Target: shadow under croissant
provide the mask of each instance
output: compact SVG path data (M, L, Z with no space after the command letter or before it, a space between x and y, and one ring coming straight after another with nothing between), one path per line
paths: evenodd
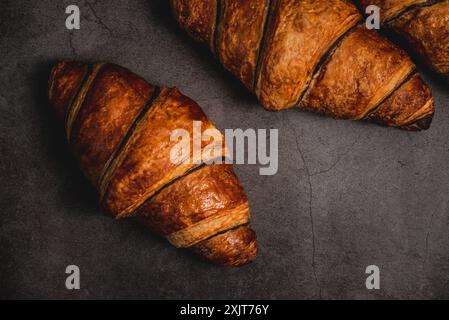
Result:
M173 17L170 5L170 1L164 0L156 0L152 1L147 1L146 5L148 6L148 15L151 15L151 18L157 20L159 25L166 27L170 33L171 36L176 37L178 42L187 45L192 53L194 54L203 65L207 64L207 69L213 72L213 78L223 84L229 89L227 91L231 97L234 97L244 104L249 104L255 112L260 111L259 103L256 97L248 91L244 85L239 81L235 81L235 77L218 62L207 46L200 44L181 32L178 24L175 18Z
M42 132L46 142L46 152L51 158L55 159L53 169L60 176L68 176L69 183L63 184L64 189L59 191L59 195L68 207L75 207L90 208L93 210L82 210L82 212L91 212L99 209L96 193L96 191L80 171L78 164L68 146L63 127L50 106L49 105L47 93L47 80L50 73L51 69L58 60L48 60L50 61L40 63L33 68L29 83L33 98L39 108L40 122L41 126L37 129Z

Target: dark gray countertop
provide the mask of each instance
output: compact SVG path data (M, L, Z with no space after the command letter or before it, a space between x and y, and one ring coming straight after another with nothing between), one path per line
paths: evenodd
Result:
M372 124L336 120L295 110L273 113L266 112L248 92L214 60L207 50L194 43L178 28L168 12L167 1L18 1L2 1L0 8L0 85L1 129L0 298L247 298L449 298L449 89L427 72L423 76L431 86L436 100L437 111L432 128L428 132L414 133L380 127ZM100 212L95 193L79 171L66 146L65 138L46 100L46 82L50 66L59 59L101 60L122 64L155 84L177 87L197 101L219 128L279 128L279 173L274 176L259 176L257 166L241 165L236 168L249 196L253 214L252 224L258 235L260 251L255 263L241 268L224 270L201 261L189 253L172 247L164 240L152 235L132 221L115 222ZM81 30L70 32L65 27L65 6L77 3L81 10ZM71 263L81 268L81 291L68 291L65 287L65 269ZM368 291L365 287L365 267L372 264L379 266L381 271L381 290Z

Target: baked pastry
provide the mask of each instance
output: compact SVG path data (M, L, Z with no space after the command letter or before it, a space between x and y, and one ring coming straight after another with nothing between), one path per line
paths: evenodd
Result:
M403 39L409 49L418 55L436 72L440 74L449 82L449 0L357 0L362 10L370 5L377 5L381 10L380 14L382 26L390 30Z
M388 126L412 130L428 129L434 113L432 94L417 72L414 64L404 52L375 31L367 29L357 8L347 0L186 0L171 0L172 11L182 28L196 40L209 46L227 70L234 74L249 90L256 94L262 105L268 110L276 111L295 107L342 119L369 120Z
M210 152L213 141L195 141L194 122L200 125L199 134L214 130L221 136L197 104L174 88L158 88L123 67L107 63L86 64L79 62L69 61L59 63L52 69L49 81L49 100L60 120L65 124L67 139L86 177L99 192L102 206L115 218L133 217L155 232L165 237L176 247L189 248L208 260L224 266L236 266L245 264L255 259L257 252L256 235L249 227L250 212L247 197L231 165L212 162L226 155L225 147L219 154ZM177 162L173 160L172 152L179 141L171 139L172 132L179 129L189 133L189 147L196 144L199 152L182 153Z

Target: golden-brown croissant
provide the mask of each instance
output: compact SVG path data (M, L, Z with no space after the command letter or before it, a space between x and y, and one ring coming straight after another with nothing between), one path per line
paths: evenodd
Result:
M176 247L190 248L208 260L224 266L236 266L245 264L255 259L257 252L256 235L248 226L250 214L247 197L230 164L212 163L213 154L206 152L208 143L201 140L199 154L194 152L182 161L176 162L170 156L176 141L172 141L171 134L174 130L182 129L189 133L194 144L193 121L201 123L201 133L215 128L197 104L174 88L157 88L125 68L110 63L96 63L92 65L72 61L59 63L52 69L49 81L49 100L58 116L65 124L67 139L86 177L99 192L102 206L115 218L132 216L153 231L165 237Z
M408 47L416 53L434 70L442 75L449 81L449 0L358 0L359 5L363 9L370 5L376 5L381 9L380 16L382 25L395 33L404 39Z
M366 119L388 126L412 130L428 129L434 113L433 99L429 89L422 81L409 57L400 49L374 31L367 29L357 8L349 0L171 0L172 11L182 28L196 40L209 46L227 70L234 74L251 91L255 93L264 107L269 110L279 110L297 107L338 118L359 120Z

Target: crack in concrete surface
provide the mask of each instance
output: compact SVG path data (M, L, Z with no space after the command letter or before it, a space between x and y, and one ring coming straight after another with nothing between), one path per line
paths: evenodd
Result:
M97 23L99 24L111 35L113 34L113 30L109 27L97 13L95 7L94 7L97 3L96 1L92 2L85 0L85 3L88 8L89 8Z
M74 31L69 31L69 45L72 55L76 57L77 55L78 57L78 54L75 46L73 40L74 35Z
M322 289L318 277L317 273L316 256L316 243L315 224L313 214L313 187L312 183L310 170L306 161L302 150L300 146L299 136L289 119L288 121L289 125L295 135L295 141L297 150L300 157L303 163L303 165L307 175L307 179L309 190L309 200L308 204L309 210L309 217L311 229L312 239L312 243L311 262L314 278L315 283L318 289L318 295L321 300L323 298L322 293Z
M327 173L334 169L340 162L353 148L359 141L361 137L361 135L359 135L349 147L341 154L340 153L337 157L337 160L330 166L326 169L312 173L311 176L312 177Z

